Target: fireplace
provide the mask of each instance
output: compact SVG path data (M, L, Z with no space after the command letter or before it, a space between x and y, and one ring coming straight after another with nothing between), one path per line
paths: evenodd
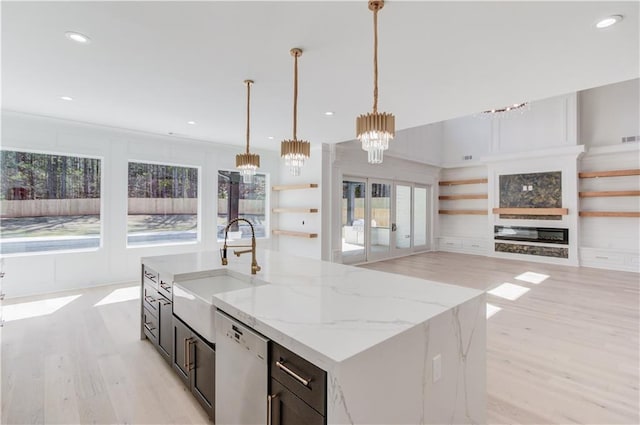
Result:
M518 241L568 245L568 228L562 228L530 227L514 226L494 226L494 239L499 240Z

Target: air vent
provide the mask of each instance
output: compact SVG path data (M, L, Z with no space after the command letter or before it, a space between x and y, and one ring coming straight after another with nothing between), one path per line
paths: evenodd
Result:
M472 160L472 155L465 155L464 157L463 155L463 160L467 161L468 160Z
M625 143L636 142L640 141L640 135L638 136L632 136L622 137L622 143Z

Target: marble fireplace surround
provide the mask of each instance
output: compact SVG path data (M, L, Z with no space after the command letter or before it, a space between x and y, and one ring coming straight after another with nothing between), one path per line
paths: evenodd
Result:
M583 145L574 145L528 152L493 155L480 160L488 165L488 195L489 209L510 207L515 208L568 208L568 214L561 216L517 216L501 214L490 214L487 229L489 240L494 240L494 226L553 227L569 229L569 245L562 245L563 253L541 249L520 249L503 246L505 242L497 240L491 244L491 254L496 257L517 259L578 266L578 181L577 177L578 167L578 160L585 150ZM548 246L550 245L533 243L529 246ZM522 241L512 243L522 245ZM526 184L527 190L522 190ZM533 190L528 190L530 184Z

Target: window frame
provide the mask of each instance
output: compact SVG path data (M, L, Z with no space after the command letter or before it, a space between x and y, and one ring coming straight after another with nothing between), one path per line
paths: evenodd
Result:
M202 184L203 169L202 165L178 163L167 161L147 160L130 158L126 160L126 169L125 188L124 194L126 206L126 228L124 240L126 250L133 249L142 249L156 247L183 246L188 245L196 245L202 243L202 206L203 182ZM130 163L136 163L154 165L168 166L188 168L192 168L197 170L197 190L196 235L196 240L166 242L138 244L134 245L130 245L128 241L129 235L129 224L128 220L129 214L129 209L128 205L129 197L129 177L128 172Z
M104 249L105 222L104 210L105 212L105 195L104 191L105 187L105 173L107 161L104 155L87 153L75 153L68 151L64 151L52 150L44 148L26 148L13 145L4 145L0 147L0 152L5 151L19 152L57 156L65 156L79 158L95 159L100 161L100 177L99 228L99 239L97 247L85 248L71 248L56 250L39 251L29 252L5 253L0 255L7 258L68 254L96 252L100 251ZM0 241L2 241L1 233L0 235Z
M271 177L271 173L257 170L255 175L263 175L265 178L265 222L264 228L265 228L264 236L256 236L256 240L269 240L271 236ZM219 182L219 171L240 173L237 169L229 168L222 168L218 167L215 172L216 177L215 196L215 212L214 216L216 231L216 241L220 243L224 242L224 237L220 238L217 237L218 200Z

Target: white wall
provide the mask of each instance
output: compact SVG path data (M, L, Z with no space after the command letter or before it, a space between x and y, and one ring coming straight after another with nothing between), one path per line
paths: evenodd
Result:
M3 280L3 291L10 297L40 293L45 293L117 282L139 280L140 257L203 250L217 250L216 231L217 169L235 169L235 155L243 148L217 144L191 141L167 136L155 135L4 111L2 115L2 148L37 150L54 153L96 156L102 158L103 175L102 182L102 247L95 251L4 256L6 276ZM200 240L195 244L126 248L127 222L127 160L157 161L180 165L201 167L199 195L200 207ZM271 184L278 182L280 170L279 157L273 152L259 152L261 156L261 172L270 173ZM259 246L271 247L271 238L258 241Z
M439 165L441 160L442 154L443 127L442 123L436 123L434 124L421 126L397 131L394 138L390 143L389 149L384 153L385 157L393 157L426 164Z
M621 138L629 136L640 136L640 78L586 90L579 93L579 102L580 106L579 117L580 143L584 144L589 147L608 145L617 145L621 143Z

